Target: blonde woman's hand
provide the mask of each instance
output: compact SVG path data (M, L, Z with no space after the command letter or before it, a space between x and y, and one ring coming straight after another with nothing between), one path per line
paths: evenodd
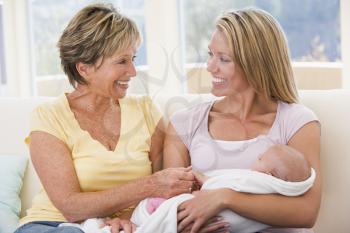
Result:
M180 194L185 193L191 193L192 189L195 179L190 167L185 168L168 168L157 172L152 175L152 182L154 189L153 196L167 198L167 199Z
M136 225L129 220L125 219L115 218L111 219L107 218L104 222L106 225L111 226L111 233L119 233L122 229L124 232L125 233L132 233L136 231Z
M222 218L223 217L215 216L210 219L202 226L198 232L199 233L229 233L230 227L229 223ZM178 233L191 233L192 227L193 227L193 223L189 225L184 229L180 231L178 228Z
M198 233L203 226L212 218L218 214L223 208L222 203L221 189L216 189L212 190L204 190L193 192L193 194L195 197L180 204L178 208L177 218L178 220L178 232L182 232L182 231L190 226L191 230L190 233Z

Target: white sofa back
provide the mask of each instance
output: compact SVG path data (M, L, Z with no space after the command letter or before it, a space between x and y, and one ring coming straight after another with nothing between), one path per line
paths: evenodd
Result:
M318 116L322 124L321 159L322 166L323 188L322 201L320 213L315 227L314 228L316 233L348 233L350 228L350 221L347 219L350 214L350 140L350 91L340 90L332 90L330 91L302 91L300 94L302 103L311 108ZM31 111L37 104L50 100L50 98L30 98L26 99L12 98L0 98L0 154L22 155L27 156L29 154L27 146L22 142L29 131L29 115ZM167 118L176 110L196 104L211 97L208 95L181 95L177 96L155 96L154 98ZM21 195L22 205L22 216L31 204L31 200L39 189L40 183L31 164L29 164L25 177Z
M18 156L29 156L29 152L28 148L24 142L24 140L29 131L30 121L29 115L34 107L41 103L48 101L53 98L47 97L25 98L7 98L2 97L0 100L0 143L0 155L3 154ZM25 215L25 210L29 208L33 197L38 191L41 184L31 163L29 163L24 177L22 191L21 190L22 211L21 215Z

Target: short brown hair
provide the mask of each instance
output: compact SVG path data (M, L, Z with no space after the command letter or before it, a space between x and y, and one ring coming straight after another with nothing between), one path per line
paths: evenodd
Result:
M237 10L224 13L217 21L216 26L227 37L234 62L242 68L249 84L254 88L257 93L261 94L270 99L283 101L289 103L296 103L298 99L289 53L285 36L278 22L268 13L259 9L250 8L248 9Z
M76 64L80 62L88 64L95 64L98 59L111 56L116 52L126 49L132 46L137 47L142 39L135 23L130 19L122 15L110 4L99 3L90 5L80 10L71 20L63 32L58 42L58 47L60 52L61 66L68 77L71 84L74 88L79 84L87 84L87 81L82 77L80 75L76 68Z

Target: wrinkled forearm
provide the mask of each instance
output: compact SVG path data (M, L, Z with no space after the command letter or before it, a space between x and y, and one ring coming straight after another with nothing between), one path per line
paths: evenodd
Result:
M147 176L118 187L102 191L90 192L77 192L69 194L59 203L57 203L57 207L63 214L67 221L72 222L76 222L78 221L96 217L105 217L136 204L140 201L152 195L155 191L156 187L152 179L152 176Z

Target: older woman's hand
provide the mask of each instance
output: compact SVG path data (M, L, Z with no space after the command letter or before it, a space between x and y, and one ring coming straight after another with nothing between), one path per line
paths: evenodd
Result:
M178 208L178 212L177 216L178 220L178 231L181 232L191 226L191 233L201 232L200 229L210 220L215 216L223 209L222 203L222 198L220 195L222 189L216 189L214 190L204 190L193 192L194 198L186 201L181 204ZM226 228L223 230L227 230L227 224L218 224L218 228Z
M132 233L136 231L136 225L129 220L125 219L115 218L111 219L106 219L105 222L106 225L111 226L111 233L118 233L121 231L119 230L124 230L124 233Z
M184 193L191 193L193 185L195 181L194 175L191 171L191 167L186 168L170 168L157 172L152 175L152 182L155 188L153 196L166 198L170 198L176 195Z

